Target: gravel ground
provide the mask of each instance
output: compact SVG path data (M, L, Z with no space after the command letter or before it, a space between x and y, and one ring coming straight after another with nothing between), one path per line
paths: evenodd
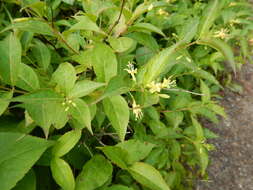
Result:
M220 138L210 141L216 146L216 150L211 153L211 158L212 162L209 167L208 171L211 180L207 182L199 182L196 186L196 190L253 190L253 65L244 65L241 72L237 78L244 88L243 94L237 94L227 90L224 91L224 99L220 102L225 108L228 116L226 119L222 119L218 126L207 124L210 129L218 134Z

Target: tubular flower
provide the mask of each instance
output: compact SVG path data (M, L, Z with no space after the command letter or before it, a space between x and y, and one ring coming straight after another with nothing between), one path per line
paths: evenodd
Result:
M127 66L128 68L123 70L127 71L129 74L130 74L133 80L136 81L135 73L136 75L137 73L137 68L135 69L133 64L130 62L129 62Z
M143 115L140 105L136 104L136 102L134 99L132 105L133 112L135 116L135 118L136 120L141 119Z
M148 11L150 11L154 8L153 4L150 4L148 8Z
M224 39L228 36L227 32L228 34L228 30L223 28L219 31L216 31L213 36L214 37Z

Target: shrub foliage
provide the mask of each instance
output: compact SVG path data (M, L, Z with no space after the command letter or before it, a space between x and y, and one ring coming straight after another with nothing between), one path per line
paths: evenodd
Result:
M242 0L86 0L1 0L0 5L0 120L0 189L45 190L57 189L70 190L182 190L191 189L194 179L207 178L206 169L209 163L208 154L214 147L207 143L207 139L216 138L215 134L201 125L198 118L203 117L215 123L218 123L218 115L225 117L225 112L217 103L218 92L222 87L221 80L225 73L236 72L240 65L250 58L249 53L250 49L248 38L253 28L251 5Z

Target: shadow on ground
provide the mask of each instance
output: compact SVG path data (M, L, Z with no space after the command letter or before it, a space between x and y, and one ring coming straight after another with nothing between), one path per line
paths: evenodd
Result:
M225 108L228 116L227 118L222 120L220 124L216 126L210 125L209 128L221 137L211 142L216 146L216 151L211 152L211 158L212 162L209 167L208 171L211 180L207 182L198 182L195 190L253 190L253 65L245 65L242 69L242 71L238 77L241 83L245 87L242 95L234 93L228 90L225 90L224 98L221 103Z

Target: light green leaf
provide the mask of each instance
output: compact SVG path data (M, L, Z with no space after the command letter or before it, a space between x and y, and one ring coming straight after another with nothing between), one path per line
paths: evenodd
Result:
M127 165L126 158L128 154L125 150L119 147L115 146L106 146L104 147L99 147L99 149L103 151L103 152L106 156L106 157L110 159L112 163L116 164L117 166L123 169L127 169Z
M73 104L70 107L70 111L69 111L72 116L74 120L80 124L78 127L80 129L87 127L87 128L92 134L91 121L91 116L89 108L85 101L82 101L84 100L78 98L78 99L73 100Z
M54 124L57 118L58 112L63 112L65 108L62 104L64 100L64 98L58 94L53 91L49 90L42 90L34 93L28 94L14 98L12 101L24 102L23 103L23 105L26 109L33 120L43 129L46 136L48 135L48 132L51 125Z
M40 41L38 40L36 40L34 46L32 48L32 53L36 60L39 66L45 71L47 70L50 64L51 60L51 55L50 51L46 45Z
M201 97L202 102L204 102L205 103L210 101L211 97L210 91L209 87L205 84L206 83L201 80L200 81L200 88L201 92L203 95Z
M65 62L65 63L60 64L57 69L53 74L52 77L52 81L56 83L65 94L67 94L71 91L74 86L77 79L75 68L69 63Z
M19 73L21 60L21 53L22 51L20 42L18 38L12 33L6 37L3 41L0 41L0 63L1 61L0 68L0 80L1 78L4 82L13 86L15 85L17 80L18 80Z
M104 44L96 44L95 46L90 53L91 53L91 60L92 66L93 66L99 82L107 82L113 77L117 75L117 60L115 55L110 47Z
M71 31L82 30L94 31L100 33L105 34L97 25L96 23L92 21L89 17L85 16L77 16L73 17L77 20L78 20L78 23L74 24L69 30Z
M122 37L116 38L110 37L108 40L112 48L117 52L121 53L126 51L130 49L134 44L135 43L133 39L126 37Z
M71 168L67 162L62 159L58 158L53 158L50 163L50 167L51 169L52 175L57 184L64 190L74 190L75 188L75 181Z
M199 38L207 37L209 30L213 24L218 15L220 11L220 1L218 0L212 0L214 1L210 1L206 8L203 12L204 12L204 14L201 19L198 31L199 35L198 33Z
M63 135L58 139L57 139L56 143L52 149L52 154L57 157L61 157L69 152L77 143L80 140L81 136L81 130L76 129L68 132Z
M168 6L168 3L164 2L157 2L147 3L145 2L137 6L128 22L128 25L130 25L139 17L146 12L147 12L152 9L155 8Z
M104 189L102 190L134 190L131 188L126 186L120 185L113 185L109 187L107 187Z
M0 116L2 115L7 108L9 104L10 100L11 99L13 95L13 91L9 91L11 92L0 92Z
M112 125L112 126L116 131L121 141L124 141L125 135L126 133L129 120L129 109L128 105L126 101L123 97L118 95L118 96L109 97L104 99L103 102L103 104L104 110Z
M234 72L236 71L236 67L235 63L234 56L233 52L230 46L221 40L220 39L212 38L205 38L198 41L197 42L198 44L207 45L221 52L223 55L228 61L230 65L230 66Z
M195 130L196 139L194 139L198 142L202 142L205 138L204 137L203 129L201 125L194 117L195 116L191 116L192 123Z
M177 128L182 122L184 117L184 113L182 112L174 111L176 112L168 112L164 113L165 117L165 118L168 122L168 124L173 126L173 128Z
M105 85L105 83L100 83L88 80L81 80L83 81L78 81L74 86L73 88L68 95L68 97L73 98L78 98L88 95L97 89Z
M29 66L25 64L21 63L20 66L20 70L17 83L16 86L20 88L25 90L30 91L38 90L40 87L39 80L37 75L35 71Z
M184 25L180 34L179 35L179 39L181 44L186 44L191 42L191 41L195 36L197 32L199 23L199 19L194 18L189 20L188 20L187 24Z
M176 58L175 53L174 55L176 48L181 44L176 44L172 46L163 50L151 58L147 64L143 66L137 76L138 79L142 84L146 85L157 79L161 74L163 72L169 67L172 67L175 63L173 65L172 61L175 61Z
M112 172L113 168L110 162L100 155L95 155L97 156L92 157L92 159L87 162L84 166L81 172L77 178L76 181L76 189L74 190L94 190L103 185L108 180L109 180L112 175Z
M68 4L73 5L75 1L76 0L61 0L64 2Z
M32 170L31 170L23 177L25 178L22 178L12 190L36 190L36 176L34 171Z
M157 27L149 23L137 23L133 25L134 26L129 27L128 31L140 31L144 30L145 31L154 32L163 36L164 38L165 36L165 34Z
M218 114L223 117L226 118L227 116L226 112L225 112L224 108L216 104L208 104L207 107L217 114Z
M4 29L2 32L7 30L14 29L19 29L25 31L32 32L38 34L53 36L54 36L54 33L52 29L49 24L41 20L36 20L32 18L26 17L25 18L21 18L15 19L13 24Z
M53 145L52 141L48 141L40 138L34 137L20 133L0 132L0 145L1 149L0 156L0 190L9 190L13 188L17 182L23 178L24 176L31 168L40 157L45 150L52 145Z
M131 33L127 35L130 39L131 38L141 44L145 46L154 52L158 52L159 48L159 46L155 38L154 38L150 35L145 33L137 32L133 32L135 33Z
M205 172L209 162L208 155L206 150L203 146L202 144L197 143L193 144L195 145L196 150L198 154L200 163L199 162L201 169L201 175L204 176Z
M138 140L132 139L131 140L125 141L118 144L116 145L126 151L128 154L125 159L129 165L133 164L135 162L142 160L146 157L147 157L149 153L150 153L154 146L155 145L147 142L142 142Z
M170 189L159 172L158 170L157 170L153 167L152 166L142 162L136 162L136 163L132 165L129 169L129 171L133 177L134 178L140 183L145 186L153 190L170 190Z

